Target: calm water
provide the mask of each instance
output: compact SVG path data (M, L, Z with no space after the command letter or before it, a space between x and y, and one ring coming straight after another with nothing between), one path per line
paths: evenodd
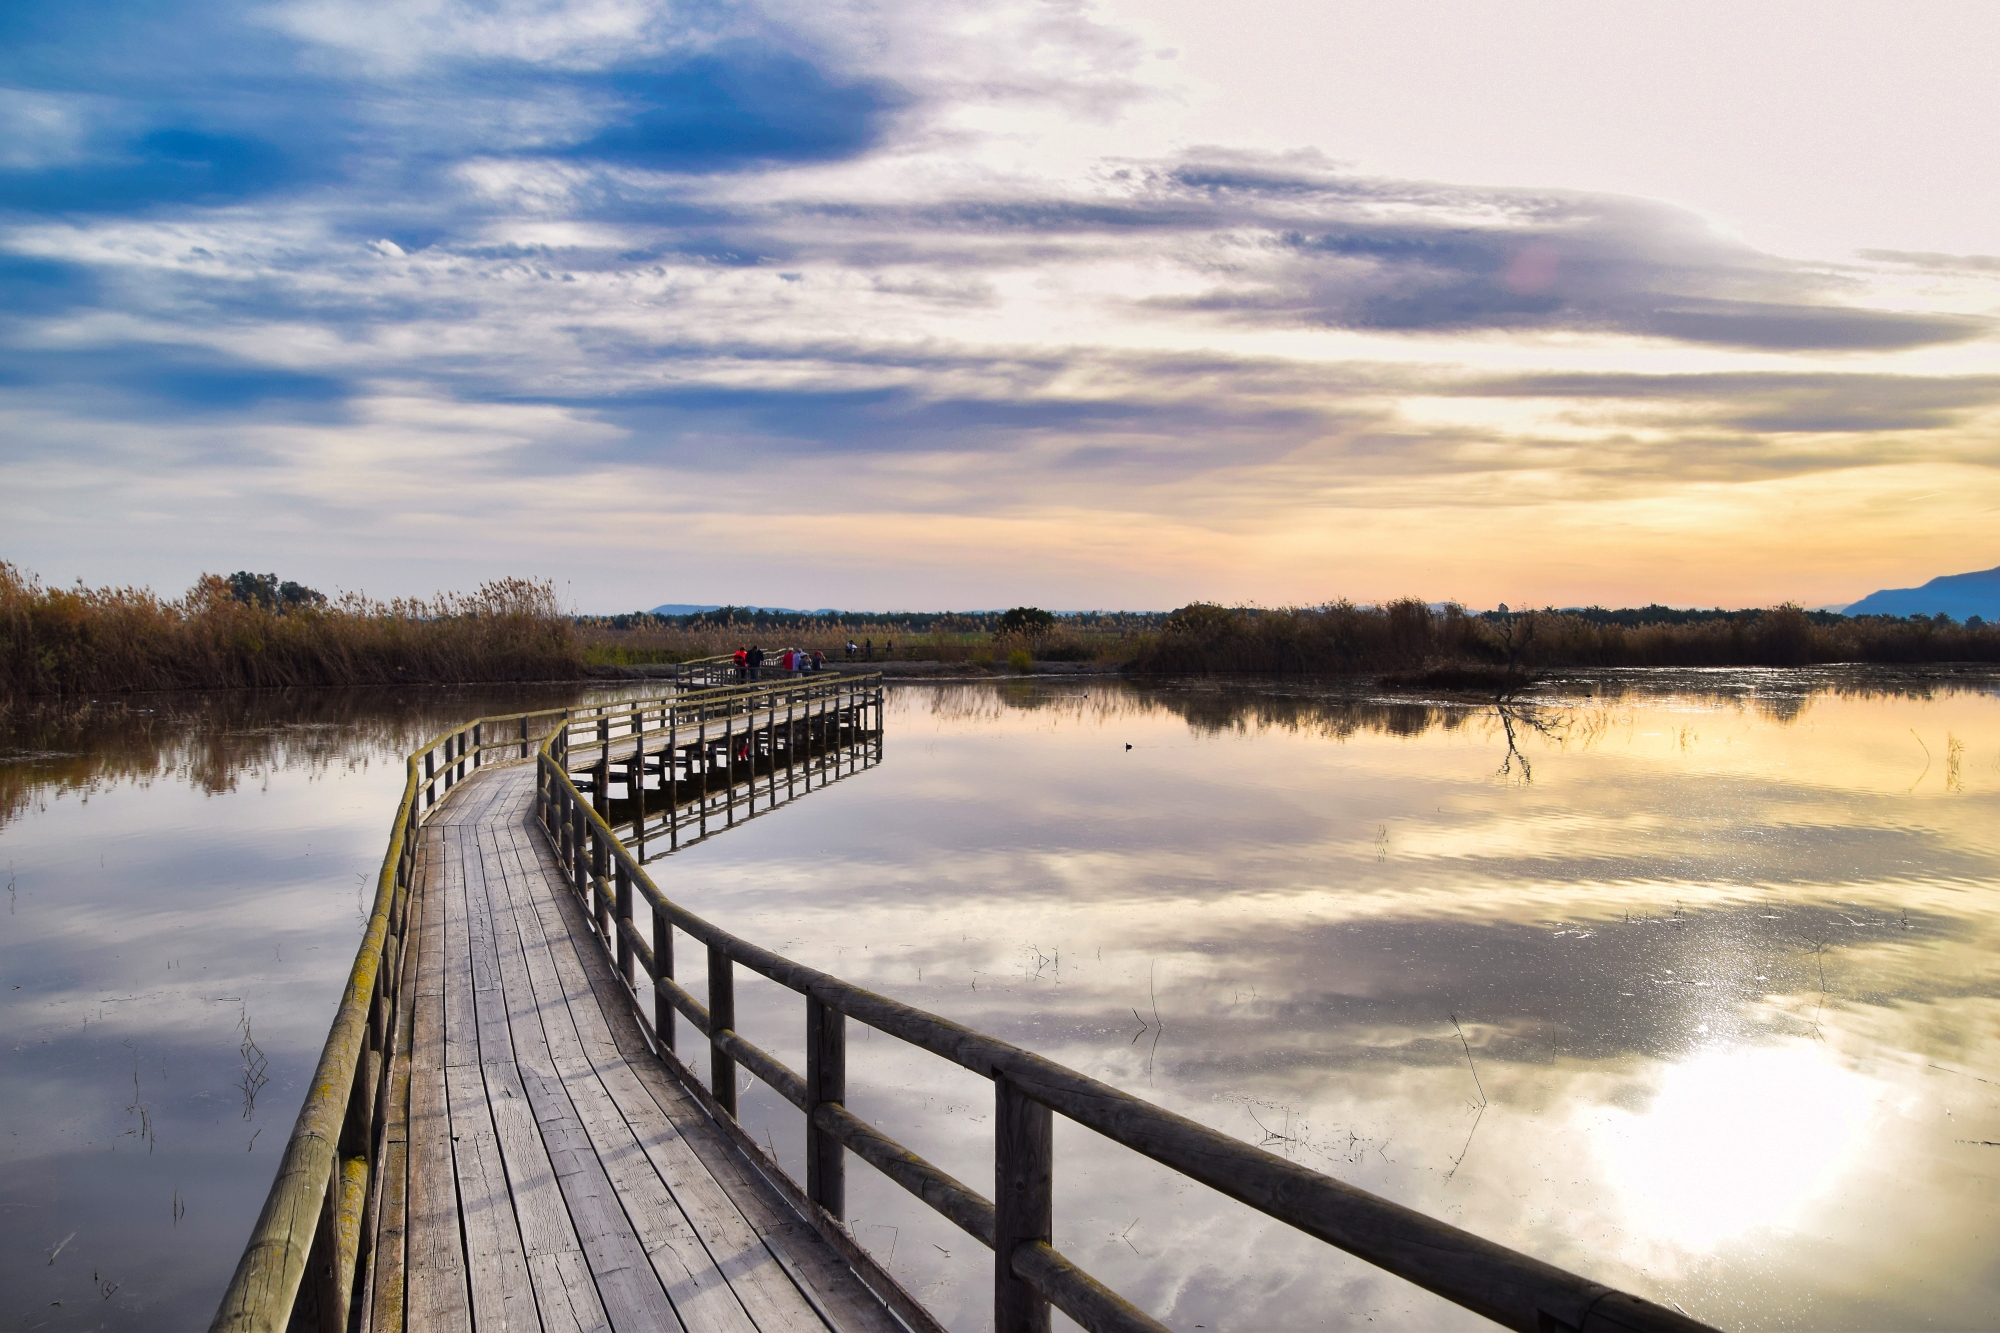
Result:
M1875 674L1722 672L1581 679L1512 712L1307 693L1045 682L892 688L883 764L652 866L667 892L750 938L1011 1040L1344 1179L1727 1327L2000 1327L2000 970L1992 960L2000 922L2000 688L1984 677L1943 684ZM0 1318L9 1329L202 1326L266 1189L349 961L409 746L453 718L546 700L436 695L296 703L23 739L0 769L0 861L12 884L0 945L9 1065L0 1086ZM1180 1330L1478 1326L1476 1320L1058 1121L1057 1245ZM990 1182L990 1086L855 1028L849 1082L856 1109L977 1186ZM991 1257L855 1161L848 1207L856 1233L964 1333L984 1326ZM797 1062L803 1018L797 998L745 978L738 1003L747 1034ZM795 1169L802 1160L798 1114L752 1087L744 1116Z

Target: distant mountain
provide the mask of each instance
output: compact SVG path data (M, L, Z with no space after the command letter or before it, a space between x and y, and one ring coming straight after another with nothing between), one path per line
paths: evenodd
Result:
M673 616L680 616L723 609L723 604L664 604L651 608L650 614ZM815 610L804 610L793 608L744 606L737 609L748 611L762 611L780 615L811 615L824 616L838 614L833 608L822 608Z
M1938 577L1917 588L1880 590L1845 608L1849 616L1875 614L1900 616L1945 614L1962 621L1976 615L1987 621L2000 621L2000 566L1989 570Z

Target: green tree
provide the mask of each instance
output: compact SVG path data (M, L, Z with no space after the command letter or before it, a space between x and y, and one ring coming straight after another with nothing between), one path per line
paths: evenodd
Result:
M999 636L1016 635L1026 637L1037 637L1047 634L1055 625L1055 616L1051 613L1035 607L1015 607L1005 612L1000 618L997 632Z
M259 574L246 571L237 571L228 577L229 592L237 601L266 610L283 611L326 605L327 599L324 594L299 583L287 580L281 582L274 573Z

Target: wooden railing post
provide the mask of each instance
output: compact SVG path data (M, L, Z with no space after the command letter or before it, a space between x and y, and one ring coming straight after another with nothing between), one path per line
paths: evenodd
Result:
M669 711L667 748L663 756L663 787L667 794L667 806L669 818L670 850L678 848L679 803L678 798L678 778L679 756L677 742L677 711Z
M643 861L645 854L645 827L646 811L644 791L645 765L644 739L643 732L636 730L635 750L628 767L628 793L634 804L632 823L637 854ZM639 720L635 714L635 729Z
M842 1105L845 1095L845 1015L809 995L807 999L806 1150L807 1196L837 1220L844 1215L844 1150L840 1142L815 1124L815 1112L821 1104Z
M426 810L435 803L435 748L425 750L424 757L424 774L425 778L424 805Z
M1053 1122L1051 1109L1027 1097L1012 1081L1003 1075L996 1076L995 1168L995 1286L992 1333L1051 1333L1050 1305L1013 1271L1012 1262L1017 1248L1027 1243L1052 1241Z
M708 950L708 1004L710 1024L711 1091L719 1107L733 1118L737 1114L736 1063L724 1049L720 1039L724 1033L733 1032L735 1024L732 961L728 955L713 945Z
M598 930L608 948L614 947L617 933L612 917L613 907L607 881L611 879L611 871L609 849L603 836L593 823L588 828L591 868L590 881L595 897L594 914Z
M627 929L633 924L633 907L634 885L629 871L621 859L615 863L614 881L616 898L615 907L618 927L616 931L616 957L620 974L628 986L636 986L633 946Z
M653 947L655 991L654 996L654 1031L663 1050L670 1052L675 1051L675 1010L667 987L659 984L662 978L672 980L674 976L672 925L665 911L656 904L652 909L653 927Z
M725 755L725 783L726 827L734 827L734 780L736 759L732 708L730 712L725 714L723 739Z
M483 761L482 724L475 723L472 730L472 767L476 770L480 767Z
M529 748L530 726L528 715L523 714L520 720L520 758L526 760L529 756Z

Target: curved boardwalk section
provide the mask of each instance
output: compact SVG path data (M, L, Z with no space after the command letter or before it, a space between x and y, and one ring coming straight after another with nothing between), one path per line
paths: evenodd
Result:
M483 769L457 786L423 826L416 852L411 1005L406 1069L393 1070L380 1213L367 1301L374 1330L680 1330L723 1333L900 1333L902 1325L734 1145L653 1052L577 901L535 825L535 771L526 766ZM402 1172L394 1159L399 1129L406 1148Z
M520 1330L686 1333L943 1333L932 1314L888 1275L842 1225L846 1157L857 1156L994 1252L993 1333L1048 1333L1057 1308L1090 1333L1169 1333L1053 1247L1053 1119L1060 1115L1205 1186L1521 1333L1699 1333L1696 1321L1320 1174L1007 1043L793 961L715 926L664 895L643 864L645 841L692 842L881 761L880 678L833 676L680 692L673 696L471 722L413 754L368 926L318 1068L266 1203L212 1326L213 1333L491 1333ZM846 1029L851 1020L993 1082L995 1126L991 1197L940 1170L847 1108ZM736 1031L733 972L741 966L802 997L807 1068L795 1071ZM794 1182L735 1119L738 1069L773 1088L805 1116L806 1180ZM707 950L706 1005L675 980L676 934ZM711 1084L705 1088L673 1055L679 1023L707 1039Z

